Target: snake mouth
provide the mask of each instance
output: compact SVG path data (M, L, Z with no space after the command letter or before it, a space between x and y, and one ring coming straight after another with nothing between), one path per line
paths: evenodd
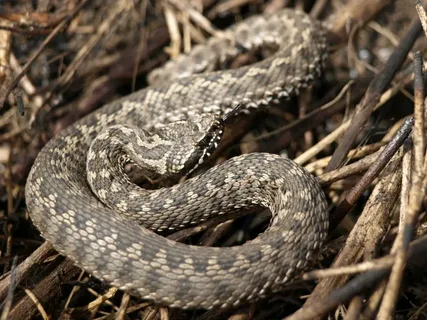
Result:
M205 136L201 139L197 145L196 151L193 154L193 166L188 171L187 175L191 174L211 156L218 147L223 136L224 130L224 125L222 121L219 120L212 124L211 128Z
M224 129L220 129L214 134L213 134L207 145L203 151L201 156L200 157L198 162L197 165L201 165L208 157L210 157L217 148L222 138Z

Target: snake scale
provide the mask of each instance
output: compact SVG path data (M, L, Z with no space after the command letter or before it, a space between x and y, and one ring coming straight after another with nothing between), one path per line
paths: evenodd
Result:
M146 176L155 179L164 174L169 177L190 172L189 163L196 166L212 152L222 135L223 124L221 119L237 105L242 107L232 116L236 119L243 113L256 112L279 100L293 96L321 74L326 55L325 33L320 23L312 20L305 13L287 9L268 16L253 16L223 32L223 37L213 38L203 45L196 46L192 53L167 64L150 76L153 85L106 105L72 125L48 142L39 154L28 177L25 191L28 211L40 234L61 253L91 274L129 293L161 304L182 308L200 308L227 307L255 300L280 290L314 258L326 237L328 225L327 205L324 194L314 178L291 160L273 154L255 153L238 156L174 186L150 190L133 185L122 169L129 161L142 166ZM191 246L171 241L152 231L181 229L216 216L261 207L273 212L270 227L256 238L240 246L221 248ZM243 50L271 53L261 61L238 69L211 71L211 64L224 65Z

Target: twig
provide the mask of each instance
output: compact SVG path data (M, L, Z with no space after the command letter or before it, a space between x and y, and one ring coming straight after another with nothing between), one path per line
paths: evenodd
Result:
M121 320L125 319L125 317L128 306L130 299L130 295L127 293L125 293L122 298L121 304L119 310L116 315L116 320Z
M17 23L21 26L33 29L38 28L50 28L59 23L66 17L64 13L57 15L50 14L45 12L30 12L26 11L25 13L14 12L10 11L3 6L0 9L0 18L8 21L11 23Z
M318 18L323 11L326 6L327 3L328 5L328 1L326 0L316 0L310 12L310 16L311 16L314 18Z
M333 267L337 267L347 265L358 262L364 255L372 260L374 254L378 249L377 247L387 231L389 222L389 214L394 206L400 190L401 173L398 169L402 158L402 153L397 153L383 171L362 212L355 225L347 238L346 243L333 263ZM325 299L329 295L332 290L341 286L348 280L348 276L341 276L332 278L322 279L315 288L301 310L314 308L319 300ZM336 225L336 221L332 221L332 225ZM357 290L354 294L361 292Z
M5 300L3 305L3 309L1 313L0 320L4 320L8 319L9 312L11 308L14 293L17 283L16 278L16 274L17 256L15 256L12 263L12 267L10 277L10 284L8 290L7 296Z
M51 92L67 85L73 77L77 71L79 67L85 60L85 59L92 51L101 39L103 34L107 32L111 27L112 23L119 18L123 11L128 10L129 3L122 0L120 5L114 7L110 10L110 14L102 23L97 29L95 34L88 39L85 44L77 53L70 64L67 69L59 78L55 80L53 88L51 88Z
M21 79L26 73L33 63L36 60L46 47L53 39L78 13L89 0L83 0L62 22L57 25L43 42L33 55L29 58L27 62L22 69L21 73L17 75L9 87L4 97L0 97L0 109L2 109L5 101L9 95L18 84Z
M409 201L403 227L401 228L395 241L396 245L396 261L393 267L378 314L378 319L390 319L394 312L399 291L408 255L407 249L412 238L414 227L420 211L425 194L427 181L425 173L427 168L427 157L424 157L425 150L424 133L425 120L424 117L425 112L424 99L424 76L422 71L423 67L421 54L417 51L414 55L414 64L415 82L414 86L415 94L415 112L414 110L415 122L414 129L412 137L414 145L413 158L414 156L411 188L409 192Z
M331 223L330 227L332 231L336 226L348 212L368 186L370 186L372 182L378 174L387 164L409 135L412 129L414 119L412 118L407 119L391 141L380 154L377 160L368 170L358 182L350 191L345 198L337 208L331 218Z
M358 111L352 120L347 132L344 135L341 142L338 146L333 155L331 161L325 171L330 171L339 167L347 155L358 135L366 123L375 106L378 102L381 96L381 94L391 82L394 76L405 60L410 49L411 49L421 30L421 25L418 18L413 20L409 29L396 49L387 62L382 72L379 73L372 81L358 109Z
M359 174L368 169L376 162L380 154L385 148L381 148L380 150L357 161L344 167L335 170L324 174L320 175L317 179L322 186L326 186L332 183L340 180L354 175Z
M382 269L380 270L372 270L358 276L351 280L343 287L332 292L327 298L319 299L309 306L300 309L289 317L285 318L287 320L311 320L332 310L338 305L347 301L356 295L362 292L366 289L369 288L389 274L390 270ZM427 253L427 236L425 236L412 242L409 248L408 256L409 260L417 258L420 255Z
M169 320L169 313L167 308L163 307L159 309L160 319L161 320Z
M360 315L362 310L363 304L363 297L360 295L354 296L350 303L346 314L345 315L344 320L356 320L360 319Z
M367 145L361 146L351 150L347 160L348 161L355 159L359 159L373 154L382 148L388 142L386 141L379 142ZM330 160L330 156L308 163L305 167L309 172L315 172L316 170L323 169L327 164Z
M45 303L57 295L61 288L61 283L68 281L74 277L79 272L79 268L77 268L71 260L64 260L47 276L36 285L31 291L37 298L40 303ZM24 319L30 318L36 314L37 310L32 300L29 296L25 296L14 305L10 313L10 319ZM59 273L62 277L57 277Z
M425 34L427 37L427 15L424 9L422 1L418 0L415 0L415 7L416 9L421 23Z
M425 153L425 107L424 103L425 99L424 82L424 74L423 70L424 68L422 54L418 51L414 53L414 93L415 101L414 116L415 120L413 132L414 154L414 165L419 171L423 166L424 159ZM427 24L427 20L425 23Z
M8 78L8 76L10 72L9 67L10 69L9 64L11 50L11 45L12 39L11 32L3 30L0 30L0 90L1 93L3 91L3 87Z
M166 3L164 5L164 13L166 24L167 25L170 37L171 38L169 47L164 50L170 55L171 59L177 58L180 53L181 47L181 36L177 19L174 13L170 4Z
M352 27L348 28L350 23L356 23L358 27L362 27L366 23L373 19L374 16L383 9L386 5L390 3L390 0L380 0L376 1L366 0L351 0L339 9L339 11L335 12L334 17L331 16L331 19L333 19L332 24L331 31L337 35L341 38L341 42L345 42L346 38L348 37L348 33L345 31L352 29Z
M183 12L188 12L189 16L196 24L207 32L214 36L221 37L221 32L218 32L215 27L211 24L209 20L205 18L202 14L195 10L191 5L184 1L172 0L168 0L168 2Z
M211 9L207 15L208 19L214 19L214 18L223 14L237 9L238 8L248 4L251 3L257 2L257 0L230 0L226 1L220 2Z
M332 132L312 147L293 160L300 164L303 164L307 162L339 138L348 128L350 126L351 120L347 120ZM413 74L411 69L411 73L403 78L398 85L392 87L382 94L377 104L374 108L374 110L378 110L382 106L402 88L413 80ZM288 129L294 128L299 126L304 120L309 119L316 119L316 121L319 121L320 116L316 109L304 118L297 121L291 124Z
M366 320L375 319L375 316L384 293L386 285L386 280L382 280L377 286L375 290L371 295L367 303L364 311L362 315L361 320Z
M23 262L19 264L15 271L16 274L15 279L15 284L19 284L25 277L34 266L44 261L48 256L52 255L54 251L50 245L46 242L42 245L35 251ZM8 275L0 281L0 301L4 300L6 296L10 286L12 282L11 275Z
M44 320L49 320L50 318L46 312L43 306L39 301L32 291L28 289L25 289L25 293L26 293L28 298L35 304L39 312L43 319Z
M301 277L305 280L313 280L322 278L329 277L344 275L351 275L368 271L372 270L383 269L389 269L393 266L393 262L396 260L394 255L387 256L369 261L362 262L358 264L333 268L324 269L320 270L314 270L306 273Z

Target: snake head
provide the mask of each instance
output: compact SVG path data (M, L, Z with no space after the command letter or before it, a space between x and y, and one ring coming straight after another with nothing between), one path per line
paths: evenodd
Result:
M201 115L189 115L188 119L170 124L162 130L158 134L171 139L173 134L175 142L168 151L166 155L166 162L168 170L167 176L183 176L191 173L211 155L218 146L223 135L224 129L224 122L222 118L216 115L207 114Z
M217 147L222 137L224 129L224 122L221 117L209 114L189 115L187 119L166 125L153 132L142 129L133 125L125 124L111 126L99 135L92 141L87 162L87 172L101 172L105 166L112 168L109 175L111 181L126 181L124 170L127 163L131 163L137 166L139 172L149 181L167 185L177 181L182 177L192 172L210 156ZM102 175L98 174L88 175L89 184L96 184L97 177L102 180Z

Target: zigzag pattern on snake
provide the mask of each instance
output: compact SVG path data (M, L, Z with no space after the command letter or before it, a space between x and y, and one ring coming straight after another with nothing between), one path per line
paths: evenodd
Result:
M198 165L209 153L199 146L215 147L222 132L220 119L240 103L240 112L255 112L280 99L292 96L321 74L326 52L324 31L320 24L299 11L284 10L273 15L252 17L225 31L224 37L211 39L204 46L197 46L189 58L182 57L150 75L154 85L106 105L71 126L49 142L38 155L26 183L26 202L31 218L43 237L59 251L85 270L119 288L154 302L182 308L200 308L227 307L254 300L280 290L314 258L327 234L328 222L327 204L323 192L312 176L292 161L273 154L257 153L238 156L178 185L157 190L145 190L131 183L123 173L123 166L130 160L144 166L147 177L155 179L161 174L172 175L189 172L188 163ZM239 247L213 248L189 246L168 240L154 233L166 229L181 229L212 217L259 207L269 208L273 217L270 227L255 239ZM222 65L242 49L276 53L258 63L233 70L210 71L211 64Z

